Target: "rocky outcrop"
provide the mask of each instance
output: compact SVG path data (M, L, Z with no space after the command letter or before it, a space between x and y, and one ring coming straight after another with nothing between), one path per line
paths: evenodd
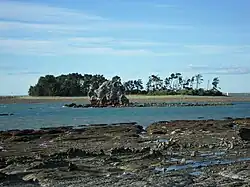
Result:
M89 91L88 95L90 99L91 106L117 106L121 105L125 106L129 105L129 100L125 95L125 88L121 82L121 80L119 77L115 77L111 79L113 80L105 81L99 88L95 89L94 90L94 86L91 86Z

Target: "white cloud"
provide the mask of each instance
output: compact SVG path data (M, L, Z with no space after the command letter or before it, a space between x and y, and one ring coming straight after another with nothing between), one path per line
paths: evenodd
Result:
M143 1L126 0L125 0L117 0L115 1L117 3L116 5L122 6L126 5L133 6L148 7L153 8L151 7L156 8L173 8L177 7L176 5L172 4L159 4L155 2ZM109 1L111 2L107 2L113 4L115 2L114 1Z
M95 44L93 45L99 44L107 46L112 46L137 47L144 47L163 46L170 46L177 45L172 43L157 42L140 40L132 39L117 39L110 37L75 37L73 38L69 38L68 41L73 43L75 45L80 45L85 44L83 45L90 44L88 45Z
M2 32L5 31L9 32L10 31L25 31L28 33L33 33L34 31L43 32L44 34L48 34L49 32L53 33L66 34L74 34L75 32L92 31L108 31L141 30L146 30L144 29L151 30L157 29L166 30L183 30L192 29L192 26L186 25L167 25L155 24L143 23L121 22L96 22L88 23L82 24L84 23L72 24L73 23L65 24L38 23L34 23L30 22L30 23L18 21L0 21L0 28Z
M88 20L98 20L96 21L104 20L104 18L99 16L86 14L78 11L65 8L61 8L49 6L44 4L40 4L28 3L6 0L2 0L0 3L0 19L9 19L25 21L30 22L56 23L69 23L80 22Z
M101 55L121 55L130 56L141 55L146 56L144 55L155 56L168 56L181 55L181 53L169 53L155 52L151 50L143 48L145 44L148 45L151 43L140 43L141 47L136 48L132 48L132 49L127 46L133 45L133 41L121 41L109 38L72 38L61 40L42 40L20 39L8 39L0 38L0 53L20 54L29 55L80 55L84 54ZM125 47L121 45L123 42L126 42ZM137 46L139 43L134 42Z
M203 54L214 54L231 53L243 53L250 50L250 45L184 45L184 48L191 50L191 52L193 52Z
M13 72L9 72L6 74L11 76L16 75L41 75L42 73L41 72L33 71L15 71L17 72L13 71L15 72L11 71Z
M51 6L44 4L26 3L18 1L2 0L0 3L0 33L2 37L0 40L0 53L35 55L47 55L80 54L92 54L115 55L144 55L167 56L180 55L180 53L168 53L156 52L151 48L172 45L167 43L129 39L119 39L119 40L109 37L90 37L66 38L72 36L79 35L83 36L87 32L92 34L96 31L100 36L103 31L118 31L123 33L131 30L136 31L141 30L145 32L152 29L158 30L179 29L191 29L192 27L188 25L169 25L153 23L138 23L122 21L122 22L112 20L96 15L92 15L72 9L62 8ZM23 39L14 39L7 36L17 36ZM35 39L39 36L44 39ZM32 37L32 40L26 37Z
M64 24L48 24L32 23L28 23L17 21L0 21L0 27L1 31L22 31L20 30L31 32L33 33L35 31L44 32L45 34L50 32L63 33L68 33L74 31L85 31L90 30L90 27L86 26L73 25L69 26Z
M233 65L229 66L221 66L215 67L217 66L200 65L191 65L193 64L189 65L188 69L192 71L199 71L200 73L207 74L215 74L220 75L224 74L231 75L235 75L250 74L250 67L246 67Z
M0 31L28 31L32 32L35 30L41 32L41 30L46 33L50 32L69 33L80 31L81 32L87 30L103 31L131 29L182 29L180 30L193 28L189 25L171 25L151 23L138 23L122 21L122 22L111 20L102 16L86 14L86 13L72 9L62 8L51 6L44 4L24 3L22 2L2 0L0 3L0 21Z
M176 8L176 6L175 5L167 4L155 4L154 6L158 8Z

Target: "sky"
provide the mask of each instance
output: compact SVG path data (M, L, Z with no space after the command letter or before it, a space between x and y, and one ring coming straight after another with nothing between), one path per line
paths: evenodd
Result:
M80 73L101 74L109 78L116 75L121 76L123 81L140 78L145 82L151 74L156 74L163 78L167 77L173 72L182 72L184 79L200 72L204 78L204 86L215 77L220 77L220 86L224 92L250 92L250 33L250 0L211 0L207 1L195 0L71 0L0 0L0 95L26 95L30 86L36 84L39 77L49 74L58 75L76 72Z

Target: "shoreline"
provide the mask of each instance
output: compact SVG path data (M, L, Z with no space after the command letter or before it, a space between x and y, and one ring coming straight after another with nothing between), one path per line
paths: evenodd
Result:
M223 102L227 103L232 102L250 102L250 97L241 97L211 96L183 96L179 95L169 96L154 96L134 95L128 95L128 99L132 102L145 103L150 102L154 103L155 102ZM19 96L1 96L0 99L0 104L11 104L18 103L22 104L43 103L56 103L63 102L67 103L71 102L72 103L85 104L89 103L89 98L87 97L41 97Z
M166 184L173 186L180 184L184 186L243 186L250 183L250 153L249 148L250 118L239 118L235 119L215 120L184 120L162 121L151 124L145 129L135 123L127 123L106 125L102 124L95 126L79 126L79 128L67 127L43 128L37 130L29 129L0 131L1 144L0 149L0 184L4 186L31 186L37 187L46 186L50 187L82 186L83 183L87 186L119 186L124 187L128 186L128 181L133 186L162 186Z

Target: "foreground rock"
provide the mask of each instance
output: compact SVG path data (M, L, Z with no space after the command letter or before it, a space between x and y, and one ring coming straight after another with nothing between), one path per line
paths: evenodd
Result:
M185 121L165 121L154 123L145 130L135 123L83 125L76 127L71 126L67 127L45 128L38 130L33 129L0 131L0 186L49 186L53 187L82 186L100 186L104 187L113 186L194 186L245 186L249 185L250 161L250 142L242 139L242 129L249 128L250 119L229 119L219 121L215 120Z

